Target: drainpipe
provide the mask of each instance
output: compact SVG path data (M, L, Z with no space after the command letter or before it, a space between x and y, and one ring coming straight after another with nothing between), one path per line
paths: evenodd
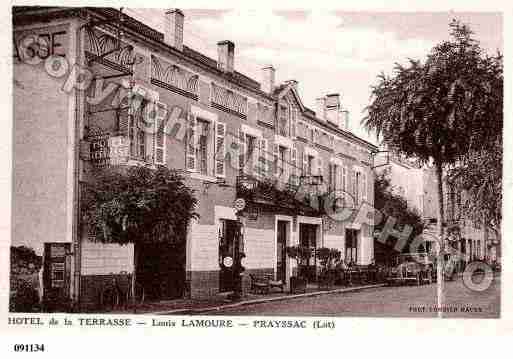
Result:
M76 211L75 222L73 233L74 273L74 292L73 298L78 307L80 307L81 297L81 243L82 237L81 200L80 172L81 174L80 145L80 138L82 119L81 105L86 105L80 102L83 97L77 89L74 89L75 112L75 116L74 120L75 124L74 139L75 144L74 155L75 166L74 171L74 198ZM82 65L82 37L84 26L79 26L75 33L76 39L75 54L76 64Z

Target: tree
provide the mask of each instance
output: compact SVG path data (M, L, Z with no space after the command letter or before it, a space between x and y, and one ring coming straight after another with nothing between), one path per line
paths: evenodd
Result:
M93 183L88 184L84 193L83 204L85 224L89 227L89 231L95 240L104 243L116 243L121 244L134 243L134 271L132 287L132 293L135 293L137 258L136 247L148 243L164 242L171 243L185 243L187 227L190 220L199 216L194 212L197 201L192 190L185 185L182 177L175 170L171 170L164 166L153 168L146 166L115 166L96 173Z
M11 246L10 249L10 311L21 312L31 312L37 309L40 301L41 285L38 274L43 264L42 257L37 255L33 248L22 246Z
M498 134L496 141L490 144L483 144L481 149L473 151L465 156L455 167L449 170L448 175L448 180L453 184L464 194L461 208L464 216L487 227L495 232L497 239L501 238L500 226L502 219L502 134Z
M502 79L496 75L502 67L502 55L488 56L482 50L467 26L453 19L450 25L451 39L440 43L431 50L424 62L410 59L408 65L404 66L396 63L394 77L386 76L382 73L379 77L377 85L371 89L371 104L367 107L368 115L361 121L369 131L375 131L376 135L390 150L409 157L414 157L424 164L430 163L434 165L438 181L439 239L442 248L444 210L442 182L444 168L457 163L467 154L478 148L481 143L488 143L498 132L502 132ZM442 262L440 259L437 266L438 280L438 304L441 305L443 289Z

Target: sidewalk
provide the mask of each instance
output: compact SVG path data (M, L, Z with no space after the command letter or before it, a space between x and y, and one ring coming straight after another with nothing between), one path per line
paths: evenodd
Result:
M335 286L329 290L319 290L317 285L309 285L305 293L296 294L284 293L276 291L265 295L249 293L243 297L242 301L234 302L227 299L227 294L220 294L208 299L203 300L185 299L180 299L140 304L135 309L117 310L108 313L126 313L149 314L159 315L182 314L197 314L221 310L222 309L254 304L277 301L328 294L351 292L385 286L381 283L379 284L374 284L358 286Z

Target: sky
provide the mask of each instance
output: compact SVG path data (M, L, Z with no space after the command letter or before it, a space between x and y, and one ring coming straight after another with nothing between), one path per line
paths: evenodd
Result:
M468 24L483 48L491 54L503 49L502 18L501 13L483 12L428 12L416 13L323 11L311 10L269 10L223 9L218 10L182 9L185 15L184 34L184 44L217 60L217 41L230 40L235 43L235 69L261 82L261 68L269 64L275 66L277 83L292 79L298 81L299 92L305 105L315 110L315 99L330 93L340 93L342 105L350 112L350 130L358 136L375 143L376 139L360 126L360 121L365 115L364 109L369 104L370 90L380 72L391 74L395 63L405 63L410 58L423 60L434 45L449 38L449 23L454 18ZM164 9L126 9L126 13L163 32Z

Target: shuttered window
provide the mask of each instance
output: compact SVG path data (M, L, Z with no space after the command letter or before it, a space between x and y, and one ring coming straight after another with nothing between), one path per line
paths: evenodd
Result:
M154 145L154 160L156 164L165 165L166 157L166 149L165 126L166 125L165 121L167 110L166 104L157 101L155 108L155 118Z
M268 143L267 139L263 138L259 138L259 155L257 169L257 175L263 178L267 177L269 174L269 169L268 148Z
M348 170L347 166L343 166L342 169L342 190L346 192L348 191Z
M297 129L297 123L298 111L294 108L293 110L292 108L291 123L291 137L294 138L295 138Z
M273 172L275 176L278 176L279 174L279 146L278 144L274 144L273 147Z
M297 156L297 149L294 143L294 146L291 151L291 165L290 178L289 183L296 186L299 185L299 176Z
M279 169L278 172L279 180L285 183L288 179L288 160L287 156L288 152L287 148L280 146L278 148L279 159L278 164Z
M210 122L198 118L196 119L197 125L197 134L196 159L198 172L204 175L209 175L209 168L210 146L212 137L211 130L211 126Z
M329 190L331 191L335 191L339 189L340 189L340 183L339 176L340 178L339 171L339 166L338 166L332 162L329 166L329 181L328 179L329 186Z
M282 105L279 107L278 118L278 134L282 136L287 137L289 136L289 110L290 112L288 105Z
M196 171L197 168L196 157L197 128L195 115L189 114L188 128L187 135L186 158L186 169L190 171Z
M317 161L317 167L316 174L319 176L323 176L323 162L321 157L318 157L316 163Z
M226 124L218 121L215 125L215 162L214 166L215 170L215 176L220 177L226 177L226 166L225 162L226 154L226 145L225 141L226 133Z
M309 175L309 161L308 156L306 152L303 152L302 157L302 175L305 176Z
M246 162L246 149L247 147L245 141L245 135L243 131L239 129L238 132L238 152L239 160L238 165L239 171L243 172Z
M365 173L362 173L361 176L362 177L361 182L362 182L361 197L362 201L367 201L367 177Z

